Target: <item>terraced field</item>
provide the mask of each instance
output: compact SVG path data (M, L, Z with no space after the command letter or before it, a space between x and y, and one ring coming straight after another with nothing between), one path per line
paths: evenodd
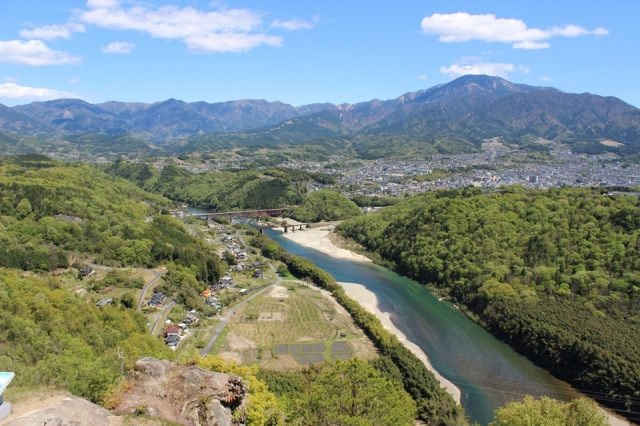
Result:
M234 333L254 343L258 348L256 360L252 360L243 353L241 357L246 363L258 363L266 368L289 369L339 358L347 359L356 354L366 358L375 356L375 350L372 344L355 325L349 315L331 299L318 290L300 282L288 281L268 292L257 297L238 310L228 324L229 329ZM220 350L227 353L230 349L223 344Z

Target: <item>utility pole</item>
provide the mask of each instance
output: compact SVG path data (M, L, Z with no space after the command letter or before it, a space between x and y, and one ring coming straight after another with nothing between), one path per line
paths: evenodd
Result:
M124 380L124 354L118 346L118 355L120 359L120 366L121 372L121 376Z

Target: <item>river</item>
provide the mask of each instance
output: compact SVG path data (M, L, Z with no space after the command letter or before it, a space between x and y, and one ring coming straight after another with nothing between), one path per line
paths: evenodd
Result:
M377 296L380 310L390 313L391 319L398 329L426 353L435 369L462 390L462 404L471 420L486 426L493 418L493 410L511 400L519 399L528 394L538 397L544 395L561 400L568 401L580 395L568 384L555 378L547 371L538 367L469 319L447 302L440 302L421 285L375 264L337 259L310 248L306 248L283 237L281 232L270 230L264 231L288 251L313 261L316 265L333 275L337 281L362 284Z

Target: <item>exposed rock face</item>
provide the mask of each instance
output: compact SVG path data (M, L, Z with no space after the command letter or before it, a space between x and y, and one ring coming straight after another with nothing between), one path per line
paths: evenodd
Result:
M247 387L240 377L203 370L198 367L184 367L168 361L151 358L144 358L136 362L131 379L132 389L125 394L114 412L118 414L145 414L188 426L230 426L234 424L231 411L240 408L246 402Z
M33 401L34 407L34 411L29 412L19 417L8 421L2 426L39 426L43 425L50 426L110 426L115 417L112 413L84 399L71 395L61 397L54 401L45 401L49 403L53 402L52 406L40 409L38 409L39 401Z
M233 420L232 410L242 409L246 403L247 387L241 378L221 373L212 372L196 367L182 366L168 361L151 358L144 358L135 363L130 380L132 387L122 397L117 407L111 412L99 406L67 393L59 392L53 395L27 401L12 401L12 409L20 408L1 423L2 426L120 426L128 425L143 426L157 426L164 424L161 419L187 426L230 426L239 424L243 419ZM152 418L127 419L120 416L142 414Z

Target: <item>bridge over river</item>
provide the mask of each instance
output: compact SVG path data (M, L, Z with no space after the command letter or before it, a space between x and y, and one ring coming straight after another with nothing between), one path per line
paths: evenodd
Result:
M279 209L272 209L252 210L240 211L220 212L200 214L191 215L199 219L206 220L212 220L216 218L224 218L231 219L243 217L246 218L260 218L266 216L279 216L283 214L289 208L281 208Z
M241 218L259 218L267 216L280 216L290 208L287 208L273 209L250 210L242 211L219 212L211 213L193 213L192 216L202 220L213 220L217 218L226 218L230 220ZM279 227L283 227L286 234L290 229L293 233L297 227L301 230L304 228L309 228L309 225L304 223L297 223L284 225L279 224L267 225L263 225L259 226L261 234L263 229L270 229Z

